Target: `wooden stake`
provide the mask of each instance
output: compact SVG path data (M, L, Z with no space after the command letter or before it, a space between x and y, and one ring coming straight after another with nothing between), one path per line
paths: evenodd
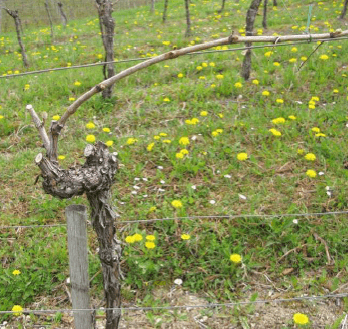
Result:
M72 289L71 292L73 309L90 309L88 269L87 231L87 208L83 205L71 205L66 208L66 212L68 235L69 265L70 269L70 280ZM93 329L92 313L91 311L74 311L75 329Z

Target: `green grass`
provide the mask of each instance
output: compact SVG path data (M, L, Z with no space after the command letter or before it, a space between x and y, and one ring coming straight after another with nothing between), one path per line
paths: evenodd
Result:
M111 201L123 220L230 214L276 214L338 211L347 209L346 191L347 187L346 113L347 93L346 40L323 43L298 73L302 55L308 57L317 45L305 44L287 47L260 49L253 52L252 78L245 83L240 76L243 52L225 52L183 57L159 64L121 80L115 85L113 98L107 102L98 95L86 102L68 122L60 138L59 154L66 157L60 164L66 168L82 161L86 134L93 134L101 141L113 141L112 151L117 151L121 165L117 174ZM255 281L255 272L264 273L278 286L287 288L286 297L308 294L321 294L338 289L346 280L347 264L345 216L321 216L258 218L244 217L228 220L219 218L172 221L126 225L118 236L123 240L135 233L142 234L142 241L124 245L124 264L125 280L122 292L126 301L155 305L150 292L160 284L170 288L176 278L182 278L184 289L199 293L207 292L210 301L225 301L243 298L242 287ZM38 135L24 106L31 103L38 113L46 111L50 116L62 115L70 102L103 79L101 66L13 78L1 78L0 99L0 159L2 188L0 192L0 225L27 225L65 223L64 208L71 203L87 203L84 197L72 200L58 200L44 194L40 184L33 185L39 172L33 161L36 154L42 151ZM183 1L170 2L167 25L161 24L161 2L152 16L146 6L116 12L115 58L120 59L147 57L191 44L226 36L233 30L242 33L248 1L227 1L225 11L219 16L220 1L193 2L190 8L194 27L192 37L184 39L185 21ZM65 228L43 229L0 229L2 270L0 278L3 282L0 290L1 310L9 310L16 304L27 307L44 296L52 296L48 304L39 307L62 307L52 302L53 296L65 295L62 284L69 275ZM51 43L49 28L27 27L24 40L32 70L96 62L103 51L95 16L69 22L68 28L55 26L56 41ZM270 6L267 35L301 33L306 26L309 1L292 1L290 10L297 24L280 4L275 11ZM324 1L314 7L311 32L326 32L340 27L342 23L336 19L344 1ZM0 40L0 75L24 71L14 33L6 33ZM99 271L96 238L90 229L90 276ZM101 274L92 281L92 294L97 299L102 295ZM326 241L334 264L329 266L324 244L314 238L314 232ZM154 250L145 248L145 237L150 234L156 235ZM244 266L232 263L229 258L232 253L241 254ZM120 63L115 66L118 73L133 63ZM247 161L238 161L237 154L243 152L248 154ZM176 209L170 204L174 200L180 200L184 207ZM313 127L318 127L327 137L316 137ZM305 175L308 168L317 171L315 179ZM189 151L181 160L175 156L184 148ZM179 145L180 137L189 137L189 145ZM307 153L315 153L316 161L304 160ZM285 118L285 123L275 124L270 121L279 117ZM309 103L313 96L320 97L311 110ZM261 16L257 16L255 31L261 28ZM272 136L271 127L281 132L280 137ZM87 130L86 123L95 122L96 128ZM180 239L183 233L191 235L189 240ZM20 276L12 276L15 269L21 270ZM129 137L138 140L133 144L128 144ZM102 132L103 126L111 129L110 133ZM193 117L200 122L188 125ZM286 269L292 269L289 275L283 274ZM321 59L320 55L328 55L328 60ZM151 152L146 148L155 142ZM262 91L269 91L269 96L262 95ZM285 258L280 257L294 248ZM270 58L264 55L273 50ZM330 186L331 196L326 193Z

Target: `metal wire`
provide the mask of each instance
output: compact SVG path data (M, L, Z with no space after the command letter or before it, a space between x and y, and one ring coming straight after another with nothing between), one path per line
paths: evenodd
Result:
M13 74L4 76L5 75L0 76L0 79L17 77L45 73L53 71L58 71L91 67L104 65L109 64L117 64L138 61L145 61L153 57L145 57L143 58L138 58L121 60L115 61L105 62L101 62L88 64L76 65L67 67L63 67L47 69L27 72L17 74ZM302 41L284 44L272 44L260 46L245 47L228 49L222 50L217 50L203 51L186 54L183 55L187 56L198 55L202 55L214 53L219 53L228 52L241 51L249 49L259 49L279 47L290 46L302 44L310 44L310 42L323 41L328 42L332 41L348 39L348 37L336 37L338 38L324 39L318 39L310 41Z
M309 300L315 300L329 298L341 298L348 297L348 293L343 293L339 294L331 294L315 296L307 296L269 300L242 301L238 302L222 303L213 303L198 305L189 305L167 306L142 307L108 308L74 309L59 309L37 310L25 310L21 311L21 312L28 313L32 312L39 313L43 313L62 312L60 313L72 312L101 311L113 310L128 311L136 311L143 310L141 311L156 310L162 310L185 309L208 308L223 307L227 306L228 307L242 305L261 304L272 303L287 302ZM0 311L0 314L4 314L21 313L19 311Z
M337 215L348 214L348 210L344 211L341 211L313 213L298 213L290 214L292 213L282 214L271 214L267 215L257 214L223 215L211 215L195 216L177 217L173 217L150 219L133 220L121 221L116 221L115 225L133 224L140 223L150 223L162 221L181 221L186 220L209 219L225 219L229 220L241 218L262 218L287 217L305 217L318 216ZM16 225L0 226L0 229L19 228L34 228L57 227L66 226L66 224L50 224L48 225Z

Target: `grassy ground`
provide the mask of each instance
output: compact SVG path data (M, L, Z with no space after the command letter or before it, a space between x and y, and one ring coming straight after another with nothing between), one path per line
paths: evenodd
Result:
M341 211L347 209L347 151L345 146L347 130L347 41L324 42L299 71L299 65L318 47L316 43L253 51L253 76L246 83L240 76L243 52L221 52L178 58L149 68L117 83L113 99L105 101L98 95L83 105L67 124L60 139L61 166L66 167L82 162L87 135L94 134L98 140L114 142L110 150L118 152L121 165L113 192L112 202L123 220L231 214L287 214ZM281 297L339 292L346 282L347 266L347 228L344 215L310 216L294 216L261 218L247 216L231 219L203 218L121 225L120 238L125 242L123 268L126 276L123 286L124 303L151 306L162 304L151 293L158 285L170 287L177 278L183 279L183 289L205 296L209 301L220 302L244 298L244 287L252 289L254 280L260 283L267 277L277 289L285 290ZM0 159L2 188L0 192L0 225L35 225L65 223L64 208L71 203L86 203L85 198L58 200L44 194L40 185L34 183L39 171L33 162L35 155L42 151L38 136L25 109L25 104L32 104L38 113L46 111L50 117L61 115L72 100L103 79L101 66L14 78L0 78ZM0 229L2 270L0 290L1 310L10 310L15 305L32 308L63 308L68 305L64 290L65 280L69 276L65 227L51 228ZM193 24L192 38L185 38L185 17L183 1L169 2L167 25L161 24L161 2L151 16L148 6L116 12L115 56L118 60L153 56L177 48L229 35L232 30L244 34L245 15L249 1L227 1L225 11L219 15L220 1L206 1L190 4ZM97 62L103 55L97 20L92 17L70 22L68 27L55 26L55 40L51 41L49 28L26 28L24 40L32 70ZM306 27L309 1L295 1L286 9L281 5L276 8L269 7L267 31L260 29L262 16L256 18L255 31L260 35L303 33ZM321 1L314 6L311 33L332 31L342 26L342 21L336 20L344 1ZM9 32L0 38L0 76L24 71L15 35ZM90 228L90 277L99 272L96 237ZM101 273L92 280L92 296L97 300L102 298ZM155 248L146 247L146 235L154 235ZM233 263L230 254L241 255L242 262ZM130 67L132 63L116 64L117 71ZM89 129L86 125L92 121L96 127ZM14 275L13 270L19 270L21 275ZM237 317L236 325L243 323ZM311 321L316 316L308 314Z

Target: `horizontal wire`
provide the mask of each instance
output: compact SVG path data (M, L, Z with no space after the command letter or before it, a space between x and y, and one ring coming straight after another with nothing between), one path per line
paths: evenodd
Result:
M185 220L208 219L229 219L227 220L242 218L263 218L286 217L302 217L335 215L348 214L348 210L344 211L340 211L313 213L299 213L289 214L291 213L283 214L272 214L266 215L259 214L221 215L209 215L195 216L177 217L173 217L150 219L137 220L117 221L116 220L115 225L131 224L140 223L148 223L162 221L170 221L174 220L179 221ZM17 228L36 228L55 227L66 226L66 224L49 224L47 225L24 225L26 226L16 225L0 226L0 229Z
M137 58L121 60L116 61L102 62L86 64L55 68L34 71L19 73L20 74L1 75L0 79L17 77L35 74L40 74L49 72L66 70L84 68L88 67L92 67L109 64L115 64L131 62L138 61L145 61L154 57L145 57L143 58ZM237 51L241 51L251 49L256 49L271 48L289 46L297 45L302 44L309 44L312 42L322 41L328 42L332 41L348 39L348 37L336 37L338 38L324 39L319 39L306 41L302 41L284 44L271 44L267 45L246 47L236 48L221 50L213 50L203 51L186 54L184 54L185 56L200 55L215 53L232 52Z
M0 314L25 313L35 312L36 313L43 313L62 312L60 313L73 312L100 311L118 310L121 311L137 311L141 310L145 311L150 310L161 310L184 309L207 308L242 305L259 304L286 302L308 300L312 300L330 298L341 298L348 297L348 293L343 293L339 294L331 294L315 296L308 296L288 298L269 300L263 300L247 301L224 303L213 303L198 305L189 305L167 306L142 307L108 308L74 309L60 309L38 310L33 310L13 311L0 311Z

